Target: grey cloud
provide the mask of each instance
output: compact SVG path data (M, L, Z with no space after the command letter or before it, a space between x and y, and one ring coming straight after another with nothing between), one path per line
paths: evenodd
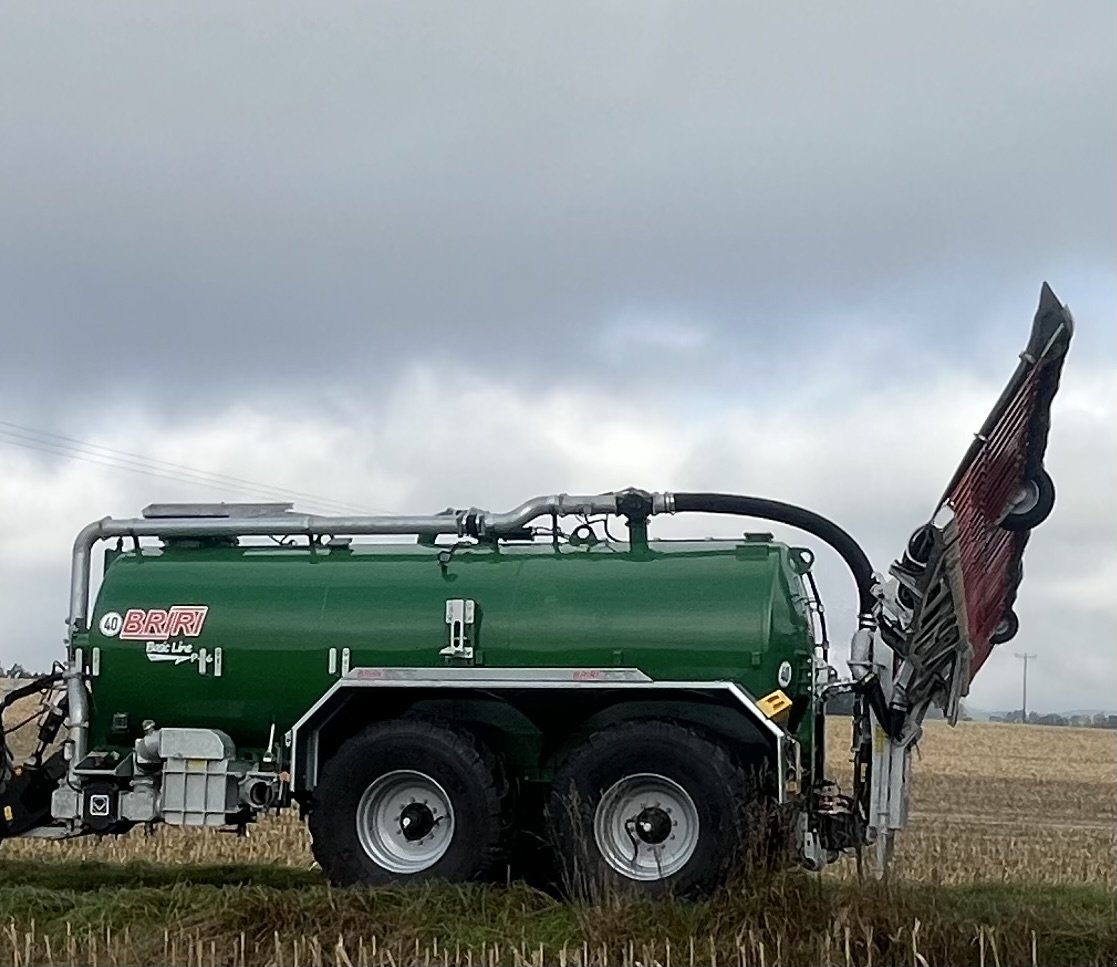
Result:
M1108 3L1093 3L1054 19L1044 8L937 7L902 11L884 4L802 14L747 5L685 6L543 7L354 5L308 15L302 7L268 4L137 10L131 7L12 8L0 41L0 248L6 339L0 369L9 391L38 394L43 369L57 377L44 407L99 368L128 377L99 388L108 398L141 392L155 405L170 405L186 385L206 387L208 400L272 385L311 387L325 370L343 379L392 371L409 358L440 358L549 384L647 376L680 388L824 338L819 317L837 313L881 334L900 317L916 361L929 330L959 334L1002 304L1008 292L1032 299L1041 276L1074 271L1111 280L1115 81ZM684 359L633 337L631 359L593 351L598 333L624 319L687 318L711 334L705 350ZM576 347L577 365L559 364Z

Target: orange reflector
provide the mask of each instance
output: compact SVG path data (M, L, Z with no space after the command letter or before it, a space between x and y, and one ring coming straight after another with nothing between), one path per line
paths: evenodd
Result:
M774 720L787 713L793 703L782 690L778 689L758 700L758 706L766 718Z

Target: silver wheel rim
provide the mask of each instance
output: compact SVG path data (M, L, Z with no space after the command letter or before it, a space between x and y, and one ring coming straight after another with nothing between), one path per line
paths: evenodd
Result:
M356 810L356 829L359 841L366 854L381 867L394 873L411 874L423 871L434 865L448 850L454 834L454 812L448 796L439 783L424 773L411 770L396 770L378 777L362 794Z
M700 823L694 801L682 786L667 777L652 772L626 776L606 790L594 812L594 834L597 847L607 864L616 872L630 879L644 881L663 879L676 873L684 867L695 851L700 833Z
M1038 505L1040 497L1040 490L1035 481L1028 480L1017 489L1012 502L1010 514L1014 516L1019 516L1030 512Z

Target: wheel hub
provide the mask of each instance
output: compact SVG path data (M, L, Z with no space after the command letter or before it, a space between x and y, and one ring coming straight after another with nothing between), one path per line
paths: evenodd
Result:
M434 828L437 821L431 809L426 804L413 802L405 806L401 811L399 821L401 832L407 841L414 842L424 839Z
M634 825L636 833L640 840L649 845L659 845L669 838L672 827L672 821L670 815L663 809L658 806L644 807L635 818Z

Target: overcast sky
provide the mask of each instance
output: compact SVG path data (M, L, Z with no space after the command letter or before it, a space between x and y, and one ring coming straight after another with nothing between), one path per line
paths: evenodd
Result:
M278 490L310 493L306 507L432 512L453 504L506 509L534 493L622 488L748 492L808 504L853 531L883 570L934 503L1022 350L1043 279L1071 306L1079 326L1055 409L1047 463L1060 492L1056 513L1029 544L1019 638L993 655L971 692L974 706L1001 709L1019 703L1019 650L1038 653L1029 701L1036 708L1114 707L1117 690L1117 534L1112 507L1117 485L1115 198L1117 87L1113 2L850 4L291 4L12 4L0 6L0 421L0 620L0 661L44 668L62 652L71 537L90 518L133 515L150 500L263 498ZM11 423L271 486L205 487L184 472L152 477L15 444ZM823 586L838 631L851 630L852 588L832 554L821 555ZM677 518L657 525L660 534L733 533L756 524Z

